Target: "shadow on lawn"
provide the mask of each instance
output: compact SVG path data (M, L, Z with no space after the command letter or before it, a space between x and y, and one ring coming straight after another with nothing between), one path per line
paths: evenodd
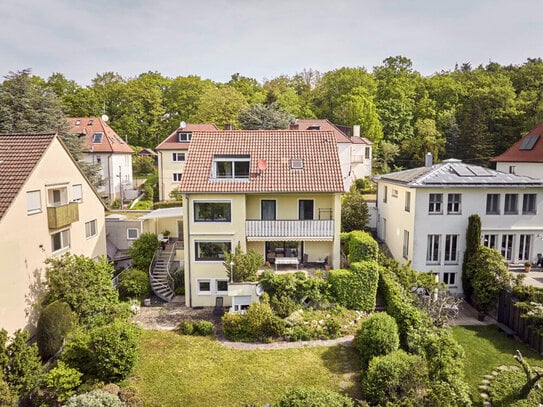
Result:
M359 356L355 349L351 346L339 345L327 349L322 355L323 363L331 373L341 376L341 381L340 385L341 389L340 393L346 394L352 398L361 399L360 372Z

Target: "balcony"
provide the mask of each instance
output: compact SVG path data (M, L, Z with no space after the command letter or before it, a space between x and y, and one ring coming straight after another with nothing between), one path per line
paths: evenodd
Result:
M246 236L248 241L281 241L285 240L326 241L332 241L334 237L334 220L246 220Z
M49 229L56 229L64 227L70 225L70 224L79 220L78 203L76 202L72 202L67 204L58 206L47 207L48 224Z

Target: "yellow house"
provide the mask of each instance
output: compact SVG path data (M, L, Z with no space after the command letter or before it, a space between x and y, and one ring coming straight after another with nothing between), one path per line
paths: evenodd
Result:
M104 205L56 134L20 134L16 135L0 135L0 257L3 263L0 272L0 327L11 333L18 329L26 328L33 333L38 312L33 305L39 297L40 291L38 282L45 269L44 260L68 252L95 258L106 254Z
M228 295L229 283L223 263L224 252L231 251L239 244L244 251L255 249L271 264L297 266L302 263L313 262L338 267L340 258L340 228L341 194L344 188L334 134L330 131L261 130L257 131L193 131L184 173L179 190L183 195L185 248L184 252L186 304L190 306L214 306L217 297L223 297L225 306L242 306L247 304L234 304Z
M214 124L187 124L182 122L180 127L171 134L160 144L156 148L158 156L158 169L159 197L160 201L173 200L170 194L173 190L177 192L188 156L188 151L191 141L193 131L214 131L218 130Z

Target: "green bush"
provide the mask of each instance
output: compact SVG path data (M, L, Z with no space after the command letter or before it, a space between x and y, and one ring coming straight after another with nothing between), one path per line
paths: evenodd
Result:
M136 269L130 269L125 271L120 275L119 280L118 289L120 298L124 300L134 298L141 300L147 296L151 289L148 273L144 271Z
M306 341L316 339L314 333L308 326L304 325L294 325L294 326L286 328L285 335L287 339L294 342L299 341Z
M184 335L192 335L194 332L194 323L191 321L185 320L187 321L182 321L179 326L179 332Z
M11 406L16 404L16 401L12 395L9 387L7 383L7 382L4 381L0 369L0 406Z
M159 246L159 242L156 234L150 233L142 233L138 239L134 241L132 245L129 250L130 255L133 267L137 269L144 270L148 270L152 261L155 252Z
M64 362L59 361L56 367L52 369L44 375L44 380L46 387L50 389L54 392L56 400L61 403L67 400L76 393L76 389L81 383L82 373L77 370L68 366Z
M355 337L355 346L361 357L362 366L366 366L373 357L385 355L397 350L399 347L399 339L398 328L395 320L387 314L381 312L373 315L363 321L360 328Z
M143 199L149 201L153 201L154 194L153 187L152 185L146 182L146 183L141 184L139 188L139 191L144 194L144 195Z
M297 310L301 309L302 305L297 302L291 298L287 296L283 296L279 297L275 296L270 299L270 304L273 310L278 316L283 318L287 317Z
M176 207L182 207L182 201L178 200L174 200L176 201L155 202L153 206L153 209L169 208Z
M330 295L339 304L347 308L370 312L374 310L379 279L378 264L375 262L359 262L351 264L351 270L330 270L328 280L330 287Z
M278 407L353 407L354 405L353 401L346 396L326 389L322 389L306 387L297 387L287 391L278 402Z
M284 321L274 315L273 311L268 303L253 303L249 308L245 314L227 313L222 317L223 331L226 337L233 341L270 341L272 338L282 336L285 331L285 325Z
M248 327L245 316L239 313L226 313L222 318L222 326L225 337L232 341L247 341L252 339L248 333Z
M74 321L74 315L70 307L67 303L60 301L54 301L43 309L40 314L37 325L36 337L38 349L42 360L48 360L55 355L61 348L65 337L72 328Z
M99 390L93 390L93 391L79 395L71 397L66 403L63 407L125 407L126 405L116 396L106 392Z
M142 399L137 389L133 387L126 387L121 389L119 393L119 399L124 402L127 407L145 407Z
M368 232L360 231L353 231L349 233L349 237L346 241L346 251L348 254L348 259L349 263L365 261L376 261L378 256L379 250L378 244Z
M383 356L377 356L370 361L368 368L362 382L362 387L366 400L371 404L377 405L385 400L389 402L396 403L406 399L414 402L413 406L422 404L422 397L424 396L427 382L427 371L424 361L420 356L408 354L401 349Z
M452 406L459 407L470 407L472 404L468 387L462 380L455 379L450 382L446 382L438 380L432 378L431 380L424 399L424 405L434 407L448 407Z
M208 336L212 334L213 332L213 323L209 321L203 320L201 320L194 323L194 334L202 336Z

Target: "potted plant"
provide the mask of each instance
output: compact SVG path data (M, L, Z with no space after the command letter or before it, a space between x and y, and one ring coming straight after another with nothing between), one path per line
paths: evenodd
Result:
M531 270L531 266L532 266L531 262L528 261L524 263L524 271L526 272L530 272Z

